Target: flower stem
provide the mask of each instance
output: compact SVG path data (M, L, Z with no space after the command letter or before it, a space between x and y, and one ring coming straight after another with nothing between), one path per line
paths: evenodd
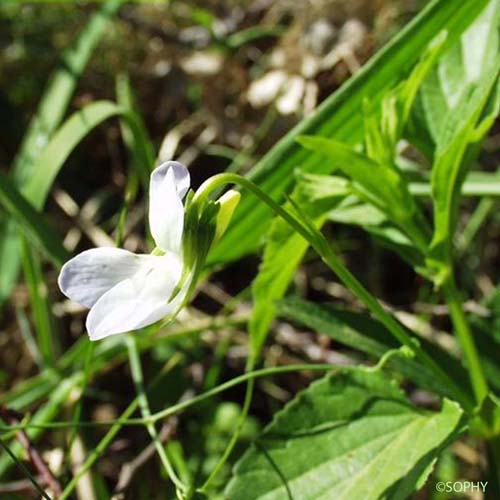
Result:
M154 423L150 421L151 413L146 393L144 389L142 367L141 368L140 358L136 343L135 338L132 334L127 334L126 338L126 342L128 350L129 361L133 380L135 385L142 416L146 421L145 425L149 433L157 451L158 455L167 474L178 490L182 492L186 491L186 487L178 477L175 472L171 464L165 449L159 437Z
M456 287L453 275L447 280L443 286L443 291L445 295L456 336L461 347L465 358L471 383L477 403L480 403L485 398L489 391L481 363L473 337L462 307L460 296Z
M130 412L127 411L127 417L123 416L116 420L93 422L53 422L42 424L32 423L28 421L15 425L0 425L0 433L2 438L5 439L5 435L18 430L22 430L30 428L51 429L58 429L76 427L94 427L113 426L117 425L124 426L142 426L148 423L153 423L165 418L176 414L209 398L250 380L271 375L294 372L305 371L313 372L334 370L335 365L329 364L293 364L289 365L265 368L247 372L239 376L233 378L205 392L152 414L146 418L129 418ZM138 402L137 398L130 404L134 406L134 410L137 408Z
M126 409L124 410L119 419L110 422L111 427L95 448L93 448L86 460L66 486L58 500L66 500L71 497L73 491L81 478L94 464L111 443L114 438L136 410L139 405L139 396L136 396ZM162 380L163 376L175 367L181 361L182 356L178 355L174 355L169 361L164 370L157 374L151 385L148 389L151 390ZM144 425L145 422L141 421L139 425ZM82 421L77 424L82 427Z
M329 244L320 231L310 224L301 222L253 183L244 177L229 173L223 173L211 177L200 186L193 199L193 203L202 203L213 190L225 184L237 184L247 189L270 207L273 211L287 222L300 234L304 237L339 278L366 306L371 312L375 318L379 320L398 341L412 349L424 365L431 369L455 398L468 410L472 410L473 405L470 398L428 354L421 348L416 340L408 334L406 330L386 311L378 301L357 279L342 263L333 252Z
M217 464L201 487L197 489L198 492L208 494L207 490L209 485L213 481L227 461L233 449L236 444L244 424L245 424L251 404L255 382L255 378L250 378L247 383L242 411L241 413L235 429L227 446ZM245 372L247 373L251 372L255 364L253 355L248 360Z

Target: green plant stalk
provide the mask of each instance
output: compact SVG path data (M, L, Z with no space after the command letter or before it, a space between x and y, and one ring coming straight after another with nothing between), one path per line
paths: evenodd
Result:
M474 239L488 217L495 204L495 199L491 197L484 197L480 199L477 207L471 216L461 235L458 245L458 251L460 255L464 254Z
M145 425L157 451L158 455L167 474L170 479L181 492L184 492L188 489L178 477L171 464L164 447L159 438L154 422L150 422L151 413L147 396L144 389L143 376L140 358L135 338L132 334L126 334L126 341L131 371L142 416L146 421Z
M457 289L453 275L450 272L450 278L443 284L443 292L446 298L455 333L464 355L466 362L471 383L477 403L480 404L487 395L489 391L488 386L483 370L478 352L468 323L462 308L460 296Z
M466 410L472 411L473 405L469 397L418 344L405 330L382 306L375 297L371 295L350 271L344 266L333 252L325 238L315 227L310 224L306 227L252 182L241 176L229 173L222 173L212 177L202 184L193 198L193 203L203 203L211 192L222 185L229 184L239 185L247 189L269 206L273 211L287 222L300 234L305 238L340 279L366 306L371 312L391 333L398 341L412 349L418 358L434 372Z

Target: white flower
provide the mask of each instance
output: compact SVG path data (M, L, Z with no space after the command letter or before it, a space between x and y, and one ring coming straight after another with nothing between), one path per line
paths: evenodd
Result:
M98 340L108 336L138 329L154 323L169 315L174 315L182 305L192 280L185 280L180 291L170 300L183 275L184 265L182 250L182 242L184 222L184 207L182 201L190 186L189 172L181 163L170 161L156 168L151 174L149 218L150 229L161 255L138 255L119 248L98 248L85 251L66 263L61 270L58 281L61 291L72 300L90 308L86 323L87 329L91 340Z

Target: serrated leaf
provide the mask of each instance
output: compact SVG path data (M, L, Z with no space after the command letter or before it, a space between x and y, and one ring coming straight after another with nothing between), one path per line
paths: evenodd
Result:
M393 165L397 145L407 124L414 101L420 86L441 53L447 36L446 31L442 31L431 41L424 54L407 79L403 81L385 95L380 106L380 113L367 98L365 102L364 122L365 134L365 149L368 157L382 164Z
M287 498L326 500L378 499L400 480L411 475L414 468L433 461L440 449L457 431L463 412L456 403L445 400L441 412L429 412L414 408L399 389L382 373L357 368L343 370L325 377L302 392L277 415L261 436L235 466L234 475L225 492L231 500L248 499L282 500Z

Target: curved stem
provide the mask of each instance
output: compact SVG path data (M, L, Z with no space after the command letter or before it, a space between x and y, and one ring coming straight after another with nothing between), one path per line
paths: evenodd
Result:
M425 366L431 369L455 398L469 411L474 407L470 398L449 376L418 344L406 331L382 306L378 301L341 262L334 253L322 233L309 225L305 226L252 182L245 178L235 174L223 173L211 177L200 186L193 199L193 203L202 203L214 189L226 184L237 184L247 189L270 207L273 211L287 222L300 234L305 238L344 284L363 302L377 320L378 319L398 341L412 349Z
M147 423L154 422L175 414L218 394L250 380L271 375L302 371L327 371L335 369L335 365L329 364L294 364L282 366L266 368L250 371L221 384L188 400L178 403L158 412L152 414L147 418L129 418L130 413L127 409L126 416L115 420L94 422L53 422L45 424L33 424L28 421L17 425L0 425L0 431L5 433L30 428L53 429L71 428L75 426L82 427L125 426L142 426ZM137 398L129 405L135 410L139 404Z

